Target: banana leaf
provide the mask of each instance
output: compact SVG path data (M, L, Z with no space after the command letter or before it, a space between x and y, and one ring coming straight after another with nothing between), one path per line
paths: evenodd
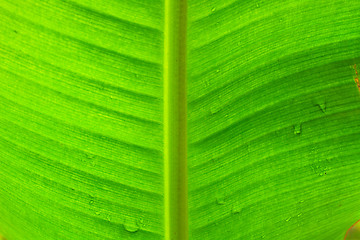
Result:
M59 240L150 239L253 240L264 239L289 240L343 240L348 230L360 217L360 111L360 0L309 1L275 0L0 0L0 235L7 240ZM346 236L355 240L355 227Z

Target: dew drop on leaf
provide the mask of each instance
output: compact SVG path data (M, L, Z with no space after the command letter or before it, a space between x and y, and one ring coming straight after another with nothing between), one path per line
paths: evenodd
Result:
M214 114L220 111L220 107L218 105L214 105L210 107L210 110L211 114Z
M134 225L124 224L124 227L126 231L131 232L133 233L138 231L139 229L139 227Z
M217 198L216 201L218 205L224 205L225 203L225 202L224 198Z
M322 102L324 103L318 104L318 105L321 111L324 113L326 112L326 102Z
M222 101L221 96L217 96L213 101L210 107L210 110L211 114L215 114L221 110L222 108Z
M326 113L326 107L327 109L326 103L326 99L322 97L315 97L313 100L313 105L317 107L322 113Z
M208 87L210 85L208 80L205 80L204 83L205 87Z
M90 153L86 153L86 158L91 159L93 159L95 156L94 155Z
M216 198L216 203L219 205L224 205L225 203L225 196L223 195L217 195Z
M291 217L290 217L286 219L286 222L289 222L291 219Z
M216 7L214 7L210 10L213 12L217 11L216 10Z
M89 204L92 205L94 204L94 197L91 195L89 195L90 201L89 199Z
M129 232L133 233L137 232L140 228L140 222L133 219L127 219L126 221L125 219L124 225L124 229Z
M241 207L239 204L235 204L233 205L231 210L232 214L236 214L240 213L242 208Z
M302 130L301 125L302 124L298 124L294 125L294 134L296 135L300 135Z

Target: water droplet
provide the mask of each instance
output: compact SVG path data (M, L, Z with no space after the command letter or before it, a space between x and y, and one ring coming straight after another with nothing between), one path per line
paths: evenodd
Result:
M237 214L241 212L242 209L240 205L238 204L234 204L232 207L231 211L233 214Z
M89 165L92 167L94 167L98 164L98 160L96 156L97 155L92 154L88 154L90 153L86 154L88 160L87 163Z
M138 231L139 229L139 227L135 225L125 224L124 223L124 227L126 231L131 232L133 233Z
M133 233L137 232L140 228L139 224L137 223L139 222L133 219L127 219L126 221L125 219L124 225L124 229L129 232Z
M326 107L327 109L326 103L326 99L321 97L315 97L312 102L313 102L314 106L316 106L322 113L326 113Z
M299 217L303 214L301 213L300 213L296 216Z
M258 4L257 2L256 7L259 8L260 6L259 2Z
M291 217L290 217L286 219L286 222L289 222L291 219Z
M205 87L208 87L210 84L208 80L206 79L204 82Z
M214 7L210 10L213 12L217 11L216 10L216 7Z
M215 104L211 106L210 109L211 114L215 114L220 111L221 107L220 109L219 105L216 104L215 106Z
M218 195L216 198L216 203L219 205L224 205L225 203L225 197L221 195Z
M102 213L100 212L95 212L96 215L100 215Z
M302 128L301 124L298 124L294 125L294 134L296 135L300 135L302 130Z
M319 159L315 161L315 162L311 167L314 173L321 177L322 176L327 175L327 172L332 169L331 166L328 165L331 164L331 163L329 159Z
M220 71L220 69L218 69L217 68L216 73L219 73Z
M327 112L326 111L326 102L323 102L325 103L318 104L318 106L323 113Z
M144 222L143 218L141 218L137 220L137 224L140 228L144 226Z
M94 197L91 195L89 195L90 201L89 199L89 204L92 205L94 204Z
M111 215L107 215L106 218L110 223L111 221Z
M214 97L210 106L210 110L211 114L214 114L220 111L224 105L224 98L222 94L218 94L218 95Z

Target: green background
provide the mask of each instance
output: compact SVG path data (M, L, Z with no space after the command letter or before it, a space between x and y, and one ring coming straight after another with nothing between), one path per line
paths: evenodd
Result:
M360 218L360 94L355 82L354 64L360 65L360 0L297 0L187 0L187 38L178 37L179 46L187 48L186 64L187 70L187 129L180 128L178 132L187 131L187 149L188 217L182 225L188 226L189 239L236 239L245 240L272 239L317 240L342 240L348 228ZM164 222L166 196L164 174L177 174L164 167L164 128L173 118L164 118L164 83L173 80L164 78L164 71L174 63L164 62L164 56L169 50L164 47L164 39L178 30L168 31L165 6L175 0L0 0L0 232L7 240L98 239L164 239L168 226Z

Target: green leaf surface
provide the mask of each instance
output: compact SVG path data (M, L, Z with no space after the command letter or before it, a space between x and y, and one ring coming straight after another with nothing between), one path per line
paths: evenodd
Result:
M342 240L349 228L360 218L360 94L357 84L360 61L360 0L313 1L277 0L49 0L0 0L0 234L8 240L94 240L98 239L249 240L267 239L286 240Z

